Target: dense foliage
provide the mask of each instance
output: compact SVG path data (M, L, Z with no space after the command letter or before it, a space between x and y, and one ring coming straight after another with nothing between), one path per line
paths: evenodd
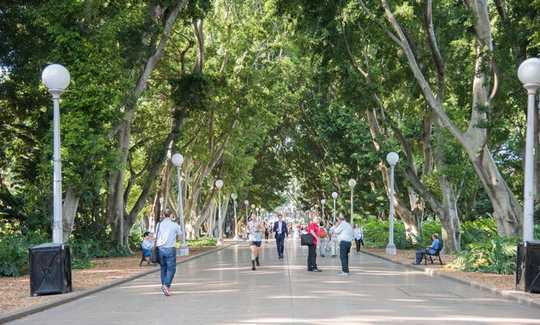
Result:
M330 215L330 193L338 191L337 210L348 215L351 191L347 180L357 179L354 190L355 212L364 225L369 245L384 247L387 227L390 171L384 157L393 150L401 156L395 171L396 244L404 248L425 245L431 232L441 233L447 251L488 252L463 258L462 265L487 264L498 272L507 272L507 265L492 266L490 258L510 259L506 245L521 232L522 219L523 157L526 94L516 77L516 67L527 57L540 55L540 1L516 1L282 0L162 0L88 1L46 0L0 4L0 207L0 221L11 230L0 232L2 274L17 274L24 271L27 247L51 238L52 192L52 110L50 96L40 81L40 73L48 63L61 63L69 69L72 81L61 100L64 225L65 240L73 246L77 266L86 267L91 257L127 254L138 246L143 230L152 229L166 207L178 213L176 171L169 158L175 152L183 153L182 178L184 211L190 239L215 235L219 224L233 225L231 193L237 193L240 216L253 212L251 205L271 211L286 204L298 210L321 209L321 199L326 199L325 216ZM224 220L215 220L216 208L223 209ZM226 186L218 193L214 185L221 178ZM219 196L225 203L217 208Z

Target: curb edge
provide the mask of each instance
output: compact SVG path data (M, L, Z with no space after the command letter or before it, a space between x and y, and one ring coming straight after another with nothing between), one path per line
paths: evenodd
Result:
M12 312L0 317L0 324L4 324L28 316L56 307L94 294L142 277L158 272L160 268L156 268L151 270L145 271L122 279L116 280L98 287L82 291L66 298L51 302L41 304L17 311ZM178 265L206 255L214 253L237 244L233 243L211 249L186 258L176 263Z
M406 264L401 262L392 260L389 258L373 253L365 251L361 251L361 253L371 256L396 264L403 266L406 268L411 269L418 271L421 271L425 274L432 277L437 276L465 285L467 285L484 291L493 293L503 298L517 302L531 307L540 308L540 302L528 297L518 296L500 289L479 283L474 281L461 279L448 275L438 270L428 268L424 268L413 265Z

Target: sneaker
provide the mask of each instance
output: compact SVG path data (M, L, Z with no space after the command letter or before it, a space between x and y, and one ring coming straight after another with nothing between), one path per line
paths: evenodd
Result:
M317 268L318 269L314 269L311 271L316 272L322 272L322 270L321 270Z
M349 273L341 271L342 272L338 272L337 275L340 276L349 276Z
M170 294L169 290L166 286L162 286L161 289L161 290L165 296L170 296Z

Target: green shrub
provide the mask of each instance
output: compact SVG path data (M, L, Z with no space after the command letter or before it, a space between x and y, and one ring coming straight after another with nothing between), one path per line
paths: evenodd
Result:
M389 222L385 220L373 219L369 218L358 222L363 227L364 233L364 242L366 247L377 248L385 248L388 242ZM405 249L413 247L412 242L406 238L404 224L397 220L394 225L394 242L397 248L401 249Z
M69 243L72 255L72 266L74 269L81 268L89 268L94 267L90 260L95 258L112 257L129 256L133 253L127 248L123 248L119 247L114 243L110 241L97 240L92 238L87 239L71 239Z
M480 218L475 220L463 222L461 225L461 248L466 249L471 244L482 242L486 242L492 239L500 238L497 232L497 226L494 218Z
M515 269L516 249L517 238L498 237L496 238L487 240L482 242L470 243L464 251L460 252L456 258L449 266L454 269L470 272L485 272L501 274L512 274Z
M199 247L203 247L216 246L217 242L216 239L211 238L207 237L202 237L202 238L194 240L188 240L188 246L194 248Z
M19 276L28 272L28 249L33 246L43 243L47 241L47 235L39 232L33 232L25 235L15 232L10 232L8 233L4 233L0 238L0 276Z

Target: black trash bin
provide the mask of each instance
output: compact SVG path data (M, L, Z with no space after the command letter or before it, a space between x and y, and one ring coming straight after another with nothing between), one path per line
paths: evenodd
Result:
M29 250L30 281L30 290L32 296L51 294L66 293L72 291L71 262L70 251L69 246L64 244L47 243L32 247Z
M516 267L516 288L522 288L524 291L534 293L540 293L540 241L526 241L525 243L518 243Z

